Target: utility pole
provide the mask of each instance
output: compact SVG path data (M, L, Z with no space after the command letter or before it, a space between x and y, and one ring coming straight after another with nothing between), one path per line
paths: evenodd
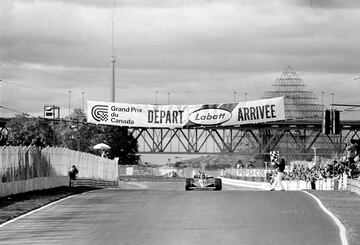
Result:
M77 151L80 151L81 150L80 141L81 137L79 121L80 118L77 118Z
M55 120L56 116L55 113L56 115L55 110L55 105L53 105L52 109L53 107L53 148L56 144L56 127Z

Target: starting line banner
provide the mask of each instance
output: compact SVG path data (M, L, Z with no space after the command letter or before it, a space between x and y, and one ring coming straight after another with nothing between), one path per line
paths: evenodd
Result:
M284 97L234 103L216 104L184 105L156 105L134 104L118 103L94 101L87 101L87 121L91 123L109 125L129 127L177 128L211 126L233 126L247 124L270 122L285 120Z

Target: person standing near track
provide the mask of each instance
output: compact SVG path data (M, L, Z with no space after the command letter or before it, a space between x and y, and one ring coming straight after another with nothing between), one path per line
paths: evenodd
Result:
M76 180L77 175L79 172L75 165L72 165L72 166L69 171L68 174L70 178L69 179L69 186L71 186L71 181L74 180L72 181Z
M346 148L346 153L348 168L353 163L355 163L354 158L359 154L358 149L359 147L355 139L351 139L349 143Z
M275 163L277 174L272 185L271 186L271 191L275 191L276 186L279 185L281 189L281 191L285 191L285 189L282 183L283 175L284 175L285 165L285 160L282 158L281 157L280 161Z
M79 172L75 165L72 165L72 166L69 171L69 176L71 180L76 180L76 177Z

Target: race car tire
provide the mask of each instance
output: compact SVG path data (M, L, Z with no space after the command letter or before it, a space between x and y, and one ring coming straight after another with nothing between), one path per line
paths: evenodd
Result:
M193 184L193 179L186 179L185 191L186 190L187 191L191 190L192 182Z
M222 180L219 178L215 178L215 189L213 190L222 190Z

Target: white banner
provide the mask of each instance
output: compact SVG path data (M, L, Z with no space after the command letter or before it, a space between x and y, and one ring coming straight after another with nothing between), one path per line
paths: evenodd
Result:
M245 124L249 124L269 122L285 120L284 97L252 101L235 103L192 105L154 105L132 104L92 101L87 101L88 108L87 111L87 121L92 123L119 126L136 127L173 128L212 126L233 126Z
M266 174L267 170L263 169L237 169L237 173L236 175L240 177L266 177Z

